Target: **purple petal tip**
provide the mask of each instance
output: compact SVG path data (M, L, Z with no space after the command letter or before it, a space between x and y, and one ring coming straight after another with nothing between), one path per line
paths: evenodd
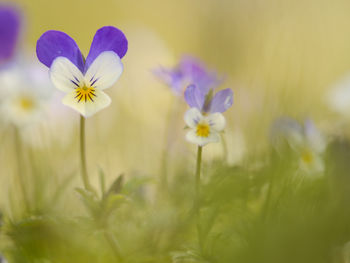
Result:
M37 42L36 50L37 56L40 62L41 62L48 67L50 67L54 59L61 56L67 58L74 64L82 71L84 67L84 63L82 55L76 43L70 36L65 33L60 31L51 30L46 32L41 36Z
M214 113L217 112L224 112L230 108L232 106L233 102L233 92L230 88L226 88L228 89L221 90L215 94L211 102L210 108L210 112Z
M115 27L111 26L106 26L97 30L91 45L90 51L86 59L86 64L85 69L86 71L93 61L97 58L99 54L105 51L112 51L116 53L120 58L124 57L128 49L128 43L127 39L122 31Z

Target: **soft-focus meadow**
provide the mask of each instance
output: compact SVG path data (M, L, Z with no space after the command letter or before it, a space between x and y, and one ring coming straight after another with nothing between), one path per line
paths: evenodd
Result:
M350 263L350 2L345 0L326 1L322 0L178 0L123 1L115 0L16 0L0 4L15 6L20 13L20 32L14 55L0 66L0 262L31 263L127 262L134 263L227 263L308 263L315 262ZM86 57L95 31L108 24L123 30L130 47L123 60L124 71L117 83L105 92L113 99L111 105L86 120L86 154L88 175L97 195L83 189L79 150L79 114L61 103L63 95L50 81L48 69L38 61L35 51L36 41L47 30L61 30L73 37ZM187 141L184 114L189 108L182 94L178 95L154 73L159 67L173 69L184 56L195 57L220 79L219 89L232 88L234 95L233 106L225 112L226 126L220 141L203 146L201 178L198 192L195 181L197 146Z

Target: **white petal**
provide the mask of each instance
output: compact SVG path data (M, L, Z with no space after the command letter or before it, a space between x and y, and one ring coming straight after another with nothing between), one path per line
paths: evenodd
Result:
M200 146L203 146L209 143L214 142L219 142L220 138L219 134L216 132L215 131L210 133L211 134L207 137L201 137L196 135L196 130L194 129L189 130L186 135L186 140L192 143L196 144Z
M187 125L191 128L195 128L198 122L202 120L204 118L200 111L196 108L192 108L188 110L187 110L184 116L184 120Z
M333 86L331 90L326 95L326 101L329 107L334 111L338 113L343 115L345 117L349 117L350 109L350 76L347 76L341 80Z
M93 97L94 101L85 101L81 100L79 103L76 98L76 93L77 92L73 91L69 93L63 98L62 103L65 105L70 107L79 112L79 113L85 117L89 117L110 105L111 101L110 97L105 93L104 92L99 90L100 89L95 89L95 91L96 97Z
M305 135L306 143L317 153L322 153L325 151L327 144L326 138L324 136L311 120L306 120L304 124Z
M94 61L88 69L85 75L85 82L88 83L93 84L94 87L102 90L111 87L119 78L123 70L123 65L119 57L115 52L111 51L105 51L100 54Z
M53 62L50 68L49 74L52 82L56 88L64 92L70 92L79 85L79 83L83 82L84 80L83 74L81 72L70 60L64 57L57 57Z
M224 129L226 125L226 121L224 117L221 113L213 113L215 114L211 114L205 117L205 119L209 124L213 130L218 131L218 132L223 130Z
M307 173L311 174L320 173L324 172L325 167L323 158L318 154L314 152L312 152L311 154L310 152L312 158L311 161L307 162L304 158L301 157L300 162L300 166L301 170Z

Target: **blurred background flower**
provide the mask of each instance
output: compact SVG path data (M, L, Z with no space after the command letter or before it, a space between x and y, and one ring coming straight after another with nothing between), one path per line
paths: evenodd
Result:
M312 120L306 119L303 125L299 124L296 120L287 117L283 117L276 120L271 126L270 139L276 150L283 156L289 148L296 152L298 156L300 168L304 171L311 174L324 172L325 167L322 154L326 151L327 143L325 136L318 130Z
M182 96L186 87L190 85L195 85L207 91L211 88L213 88L219 84L219 80L214 72L210 72L206 67L203 62L198 59L188 55L184 55L176 66L172 68L166 68L162 66L153 70L154 74L162 81L171 88L174 93L179 96Z
M45 71L34 58L22 58L14 61L0 72L0 87L1 99L0 101L2 112L1 116L3 120L21 127L29 125L36 124L40 119L44 119L47 109L50 104L53 92L53 88Z
M18 45L18 40L20 32L21 19L19 11L13 6L8 4L4 4L0 3L0 66L2 66L11 59L15 55L15 51Z

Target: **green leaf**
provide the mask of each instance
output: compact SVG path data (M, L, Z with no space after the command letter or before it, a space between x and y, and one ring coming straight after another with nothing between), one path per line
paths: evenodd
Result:
M122 174L117 177L108 190L105 196L106 197L111 196L109 195L117 194L121 192L123 186L124 176L123 174Z

